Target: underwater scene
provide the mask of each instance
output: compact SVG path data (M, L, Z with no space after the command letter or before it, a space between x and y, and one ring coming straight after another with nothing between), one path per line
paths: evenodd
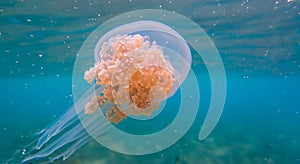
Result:
M207 164L300 164L300 76L300 2L296 0L271 0L267 1L251 0L107 0L1 0L0 5L0 73L1 102L0 129L0 163L39 163L94 164L119 163L130 164L134 163Z

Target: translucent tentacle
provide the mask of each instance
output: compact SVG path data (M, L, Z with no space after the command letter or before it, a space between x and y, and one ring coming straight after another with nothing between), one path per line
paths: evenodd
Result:
M39 149L48 141L54 136L68 127L77 120L78 120L77 113L77 112L74 105L72 105L66 113L65 113L60 117L54 121L48 127L44 129L44 131L41 136L42 137L39 137L36 147L36 149ZM77 108L81 111L83 111L85 106L86 102L88 102L91 97L92 94L95 86L94 85L86 91L77 101L79 102Z
M81 147L87 143L91 140L92 140L92 138L89 133L85 133L81 138L77 140L67 149L62 153L58 155L52 159L50 160L52 161L56 160L62 157L63 157L63 161L64 160L68 159L71 155ZM108 122L106 120L102 127L100 127L96 126L92 128L96 130L92 132L94 136L95 133L97 135L95 136L100 136L109 130Z
M40 159L52 162L62 157L64 161L65 160L81 147L90 141L92 138L85 128L86 127L93 130L90 133L95 136L99 136L106 132L109 128L109 123L104 117L100 117L100 118L96 115L85 115L84 110L85 104L90 100L93 95L95 89L93 85L89 90L84 93L76 102L76 108L73 104L65 113L46 128L41 131L37 134L41 136L33 142L28 145L23 149L17 152L14 157L8 160L7 162L22 160L22 163L25 163ZM99 87L96 90L96 92L104 88ZM21 152L26 149L26 154ZM84 124L80 123L84 121ZM57 152L58 149L61 152Z

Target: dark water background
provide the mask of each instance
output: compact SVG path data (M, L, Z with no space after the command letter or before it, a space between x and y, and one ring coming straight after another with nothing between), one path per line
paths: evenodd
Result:
M209 104L210 86L207 71L200 58L193 54L193 70L197 73L201 94L201 100L197 119L187 134L177 143L164 151L144 156L129 156L113 152L93 142L82 148L66 161L57 161L57 163L116 163L120 162L127 163L145 162L150 163L286 163L300 163L300 103L299 99L300 85L300 1L249 1L228 0L222 1L143 1L133 0L120 2L115 0L107 1L86 1L82 0L50 1L27 0L15 1L2 0L0 4L0 101L1 105L0 126L0 163L10 157L16 150L20 149L34 138L33 134L47 125L66 110L72 103L72 70L76 55L82 43L93 30L106 20L125 12L138 9L151 8L171 10L190 18L201 26L213 40L221 55L226 69L228 90L225 108L221 119L213 133L204 141L198 141L197 137Z

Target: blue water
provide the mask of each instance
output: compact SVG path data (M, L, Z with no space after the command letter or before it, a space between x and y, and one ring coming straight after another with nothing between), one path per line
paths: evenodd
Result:
M55 163L120 163L235 163L300 163L300 103L299 99L300 85L300 4L296 1L273 1L263 2L258 0L250 1L167 1L128 1L120 2L112 0L108 1L47 1L41 1L0 1L0 79L1 99L0 132L1 136L0 145L0 162L10 158L14 152L21 149L36 137L35 133L42 129L58 117L73 103L72 92L72 70L75 59L81 45L88 35L103 22L119 14L136 9L151 8L171 10L190 18L201 26L208 34L214 42L219 51L224 63L227 79L227 94L225 108L219 123L211 135L204 141L198 141L198 134L208 108L210 99L210 82L207 71L200 57L194 51L192 67L198 78L201 96L199 111L195 122L186 135L174 145L163 151L149 155L139 156L124 155L112 151L94 142L90 142L65 161L59 160ZM172 112L166 120L172 120ZM160 128L156 127L148 131L154 131Z

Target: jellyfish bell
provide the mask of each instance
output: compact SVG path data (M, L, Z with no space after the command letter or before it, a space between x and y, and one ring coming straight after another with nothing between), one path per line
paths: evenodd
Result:
M135 116L141 116L144 121L145 117L142 116L152 116L153 110L163 109L163 101L175 94L181 84L187 75L191 64L191 53L189 47L181 35L167 25L155 21L147 20L133 22L116 27L105 33L97 42L94 52L95 65L85 72L85 78L90 84L95 78L97 85L107 87L100 92L107 101L116 105L107 116L113 116L117 117L116 112L137 119L139 118ZM98 106L102 111L106 109L101 108L103 101L97 94L99 105L93 105L91 110L90 105L96 103L94 98L87 104L89 105L86 109L87 113L92 113L89 111L95 111ZM73 83L76 84L76 77ZM125 118L124 115L119 118ZM115 119L121 121L123 119Z
M176 85L168 96L169 97L173 95L184 80L187 75L190 68L192 59L190 49L188 45L181 35L177 33L174 29L162 23L156 21L146 20L138 21L125 24L114 28L109 31L102 36L97 43L94 50L94 57L96 62L102 61L102 58L107 58L107 51L109 51L112 45L108 41L112 42L114 36L131 35L138 34L149 40L150 44L154 42L157 46L155 47L161 48L163 52L164 57L168 60L174 69L175 76L177 80Z

